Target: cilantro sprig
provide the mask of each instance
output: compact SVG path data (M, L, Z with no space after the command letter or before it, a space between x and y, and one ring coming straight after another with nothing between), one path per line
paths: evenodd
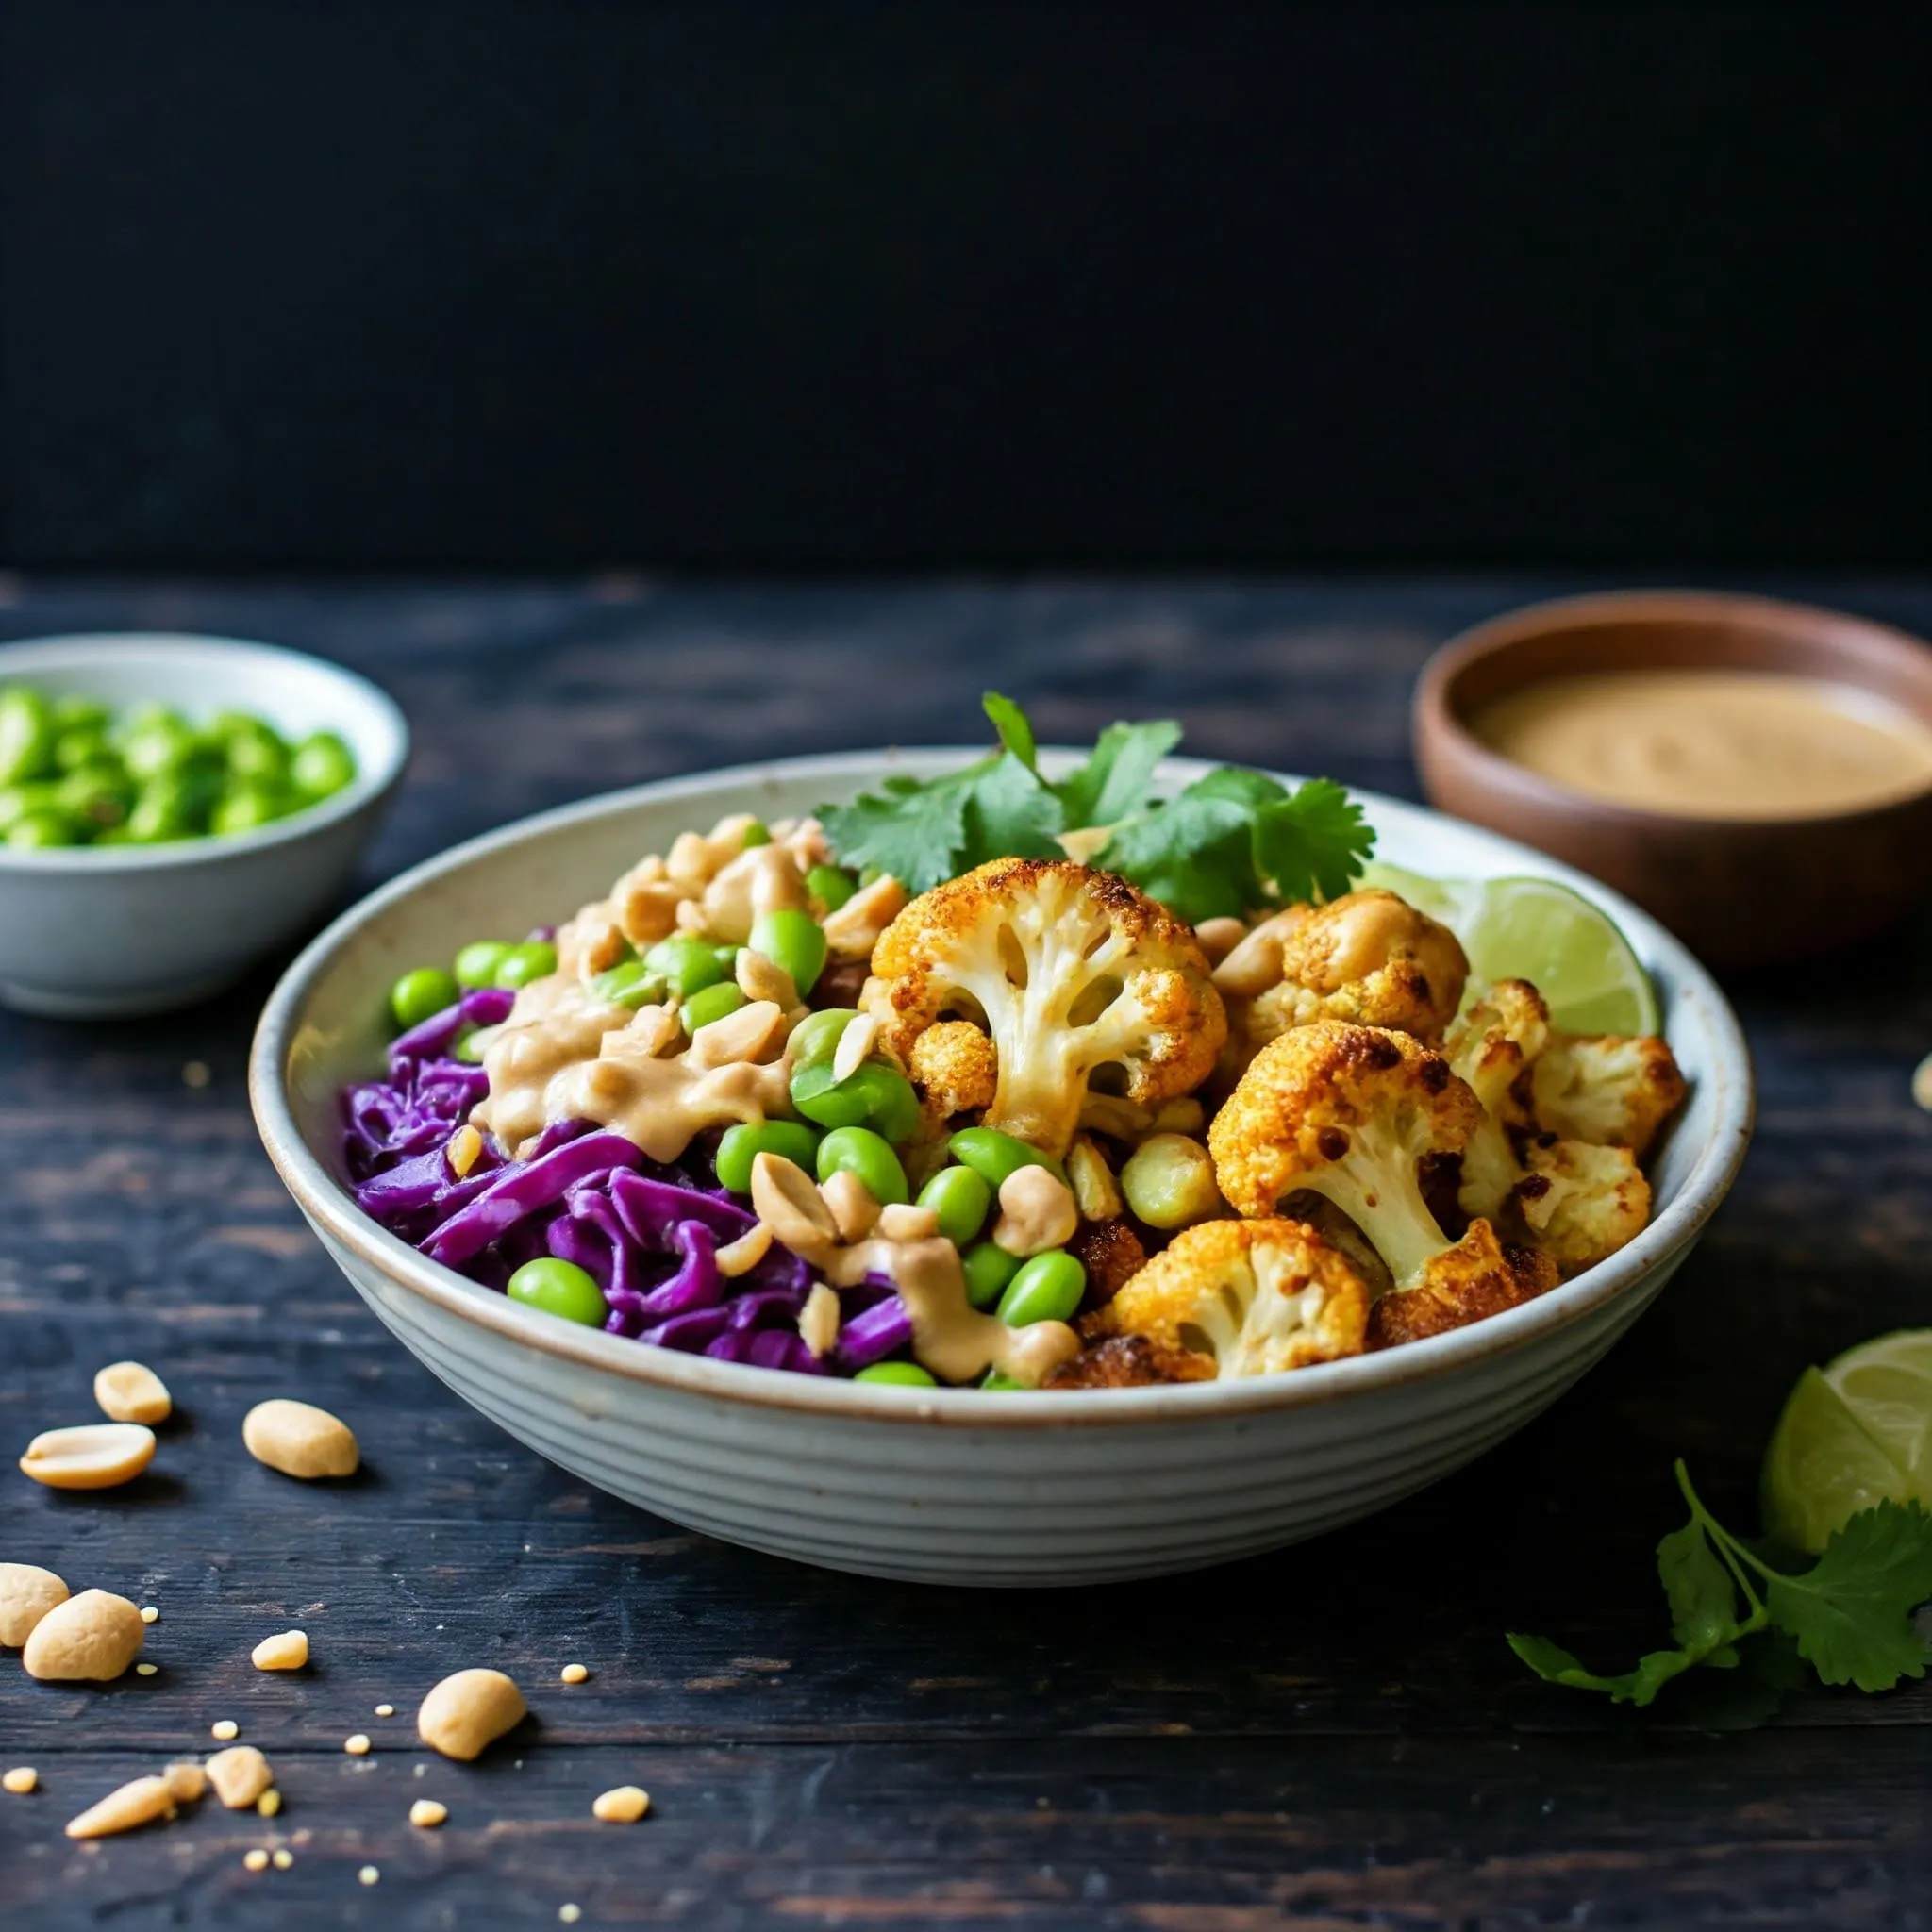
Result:
M1675 1647L1648 1653L1629 1671L1612 1677L1591 1673L1570 1653L1545 1638L1511 1633L1507 1640L1518 1657L1544 1680L1608 1695L1613 1701L1647 1707L1666 1683L1699 1665L1729 1670L1740 1662L1740 1645L1762 1633L1783 1633L1825 1685L1853 1684L1865 1692L1882 1691L1924 1674L1932 1650L1911 1622L1913 1609L1932 1597L1932 1517L1917 1505L1884 1501L1853 1516L1830 1540L1812 1568L1797 1573L1776 1567L1720 1524L1698 1497L1681 1460L1674 1468L1691 1520L1658 1542L1657 1569L1667 1600Z
M1339 896L1357 878L1375 841L1359 807L1341 787L1326 779L1310 780L1292 791L1264 774L1241 767L1219 767L1164 802L1152 796L1153 774L1183 734L1173 721L1110 724L1081 766L1056 783L1040 773L1033 729L1021 706L992 691L982 700L1001 749L959 771L926 782L893 776L849 805L823 808L818 816L842 862L890 873L917 892L996 858L1063 857L1060 834L1104 830L1091 862L1126 877L1190 923L1286 902Z

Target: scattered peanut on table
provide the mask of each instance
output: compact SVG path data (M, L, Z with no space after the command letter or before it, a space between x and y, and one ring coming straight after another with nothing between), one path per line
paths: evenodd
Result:
M48 1431L33 1438L18 1465L31 1478L48 1487L75 1490L90 1490L120 1486L141 1474L152 1459L157 1445L152 1430L142 1425L126 1423L78 1424Z
M256 1805L273 1784L273 1772L262 1752L251 1745L236 1745L220 1752L208 1760L204 1770L224 1807L233 1810L244 1809Z
M30 1564L0 1562L0 1645L17 1648L25 1644L36 1624L53 1608L70 1597L67 1584L55 1573Z
M174 1817L177 1807L167 1777L147 1774L124 1785L66 1824L65 1834L72 1839L92 1839L131 1829L158 1820Z
M32 1793L38 1787L38 1774L32 1766L12 1767L0 1775L0 1789L11 1794L24 1795Z
M359 1448L355 1435L338 1417L317 1407L287 1398L273 1398L255 1406L244 1419L242 1430L244 1444L255 1458L278 1472L304 1480L349 1476L359 1467Z
M636 1786L624 1786L603 1792L592 1803L593 1815L601 1821L628 1824L641 1820L649 1810L650 1801L647 1793Z
M265 1639L255 1646L250 1659L257 1670L265 1672L300 1670L308 1664L309 1657L308 1639L304 1631L291 1630Z
M124 1360L102 1367L93 1379L93 1392L98 1406L111 1421L142 1424L156 1424L168 1419L173 1408L171 1393L156 1373L139 1361Z
M100 1590L89 1590L56 1605L33 1627L23 1651L23 1664L28 1674L40 1681L110 1681L124 1674L142 1648L146 1629L134 1604L124 1598Z
M525 1714L527 1707L518 1687L508 1675L491 1669L478 1668L457 1672L435 1686L424 1700L417 1721L422 1741L447 1757L462 1761L474 1760L491 1741L508 1732Z
M446 1821L448 1814L446 1807L437 1800L420 1799L411 1804L408 1816L411 1825L421 1828L432 1828L440 1826Z

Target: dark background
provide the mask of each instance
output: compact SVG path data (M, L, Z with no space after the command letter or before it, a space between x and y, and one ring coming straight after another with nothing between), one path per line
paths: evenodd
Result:
M1555 565L1644 569L1922 566L1932 560L1927 361L1931 8L1024 5L408 0L331 5L184 0L8 0L0 23L0 558L25 569L685 566L726 570Z

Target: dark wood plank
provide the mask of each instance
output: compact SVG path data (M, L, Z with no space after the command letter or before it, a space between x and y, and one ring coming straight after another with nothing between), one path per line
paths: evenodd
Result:
M1802 1366L1882 1327L1924 1323L1932 1128L1905 1086L1932 1032L1924 927L1829 967L1735 983L1764 1083L1759 1141L1734 1199L1674 1286L1618 1353L1550 1415L1485 1462L1364 1526L1207 1577L1089 1591L988 1597L841 1579L724 1547L591 1492L483 1424L394 1346L308 1236L257 1146L242 1086L248 1028L274 968L205 1008L138 1025L70 1027L0 1016L0 1444L88 1414L92 1369L119 1354L153 1361L184 1404L148 1478L92 1499L0 1480L0 1553L159 1604L148 1677L89 1692L33 1685L0 1658L0 1758L38 1764L46 1791L0 1803L0 1919L31 1926L256 1923L325 1925L551 1923L567 1897L593 1923L1196 1925L1685 1921L1908 1924L1927 1881L1924 1763L1932 1686L1880 1699L1801 1690L1763 1731L1727 1732L1763 1709L1722 1678L1641 1717L1535 1684L1503 1647L1505 1628L1543 1629L1609 1664L1657 1636L1650 1546L1674 1518L1669 1459L1686 1454L1719 1508L1749 1524L1757 1458L1783 1391ZM60 587L14 592L0 636L130 623L273 636L373 668L410 709L419 758L364 883L489 824L586 791L769 753L970 736L977 691L995 683L1032 703L1046 736L1080 737L1115 715L1182 714L1193 747L1411 792L1403 715L1408 680L1433 641L1543 586L664 591L616 581L593 587L196 590ZM281 1766L297 1865L254 1878L238 1863L258 1824L216 1812L85 1852L58 1825L122 1775L196 1749L225 1715ZM430 1681L466 1662L502 1662L526 1685L539 1721L482 1768L414 1770L409 1713ZM350 1417L370 1464L352 1484L301 1489L247 1461L237 1432L253 1401L304 1392ZM310 1630L316 1664L291 1679L252 1672L249 1645L293 1622ZM633 1778L654 1790L659 1816L629 1832L591 1824L589 1796ZM1932 589L1836 586L1817 593L1924 627ZM448 1797L457 1815L437 1840L401 1823L418 1789ZM354 1729L378 1739L373 1762L341 1757ZM574 1657L596 1674L577 1690L555 1679Z

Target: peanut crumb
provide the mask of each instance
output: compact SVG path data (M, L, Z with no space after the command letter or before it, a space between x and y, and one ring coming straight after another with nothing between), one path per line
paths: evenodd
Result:
M296 1670L306 1667L310 1653L306 1632L298 1629L279 1633L265 1639L255 1646L251 1654L251 1661L257 1669L264 1672Z
M229 1741L238 1737L240 1727L236 1721L225 1719L215 1722L210 1727L210 1734L213 1739L222 1741Z
M293 1854L285 1848L278 1848L272 1854L272 1861L276 1870L287 1870L294 1863Z
M251 1872L259 1872L267 1869L270 1861L269 1853L264 1849L258 1847L251 1849L244 1854L242 1860L244 1867Z
M142 1624L151 1624L158 1621L160 1613L157 1606L147 1605L141 1607L140 1614Z
M150 1676L158 1674L158 1666L151 1662L140 1662L135 1667L137 1674L142 1676Z
M1911 1091L1914 1101L1923 1108L1932 1111L1932 1056L1928 1056L1915 1069L1911 1081Z
M561 1682L568 1684L579 1684L587 1680L590 1674L586 1666L579 1663L570 1663L563 1667L559 1674Z
M419 1763L412 1768L412 1775L419 1778L423 1777L426 1773L427 1768L426 1764Z
M366 1887L374 1887L379 1880L380 1874L377 1867L372 1864L360 1867L358 1874L358 1882Z
M258 1815L266 1819L276 1817L282 1807L282 1795L278 1790L271 1789L262 1793L257 1800L256 1807Z
M638 1787L626 1786L608 1790L597 1796L592 1805L593 1815L602 1822L634 1823L647 1814L650 1805L649 1795Z
M360 1757L368 1754L372 1748L371 1740L367 1735L358 1733L352 1735L345 1740L342 1750L349 1755Z
M212 1072L206 1062L197 1059L186 1062L181 1068L181 1078L184 1085L192 1089L205 1089L209 1085Z
M581 1918L581 1908L575 1903L566 1903L558 1908L558 1918L560 1922L569 1924L575 1924Z
M420 1799L411 1804L408 1816L410 1824L422 1828L433 1828L441 1825L448 1819L447 1807L437 1800Z
M22 1766L9 1769L0 1775L0 1788L12 1794L21 1795L30 1794L37 1789L38 1778L36 1770L32 1767Z
M375 1715L380 1718L389 1718L394 1716L394 1707L391 1704L384 1703L375 1707Z

